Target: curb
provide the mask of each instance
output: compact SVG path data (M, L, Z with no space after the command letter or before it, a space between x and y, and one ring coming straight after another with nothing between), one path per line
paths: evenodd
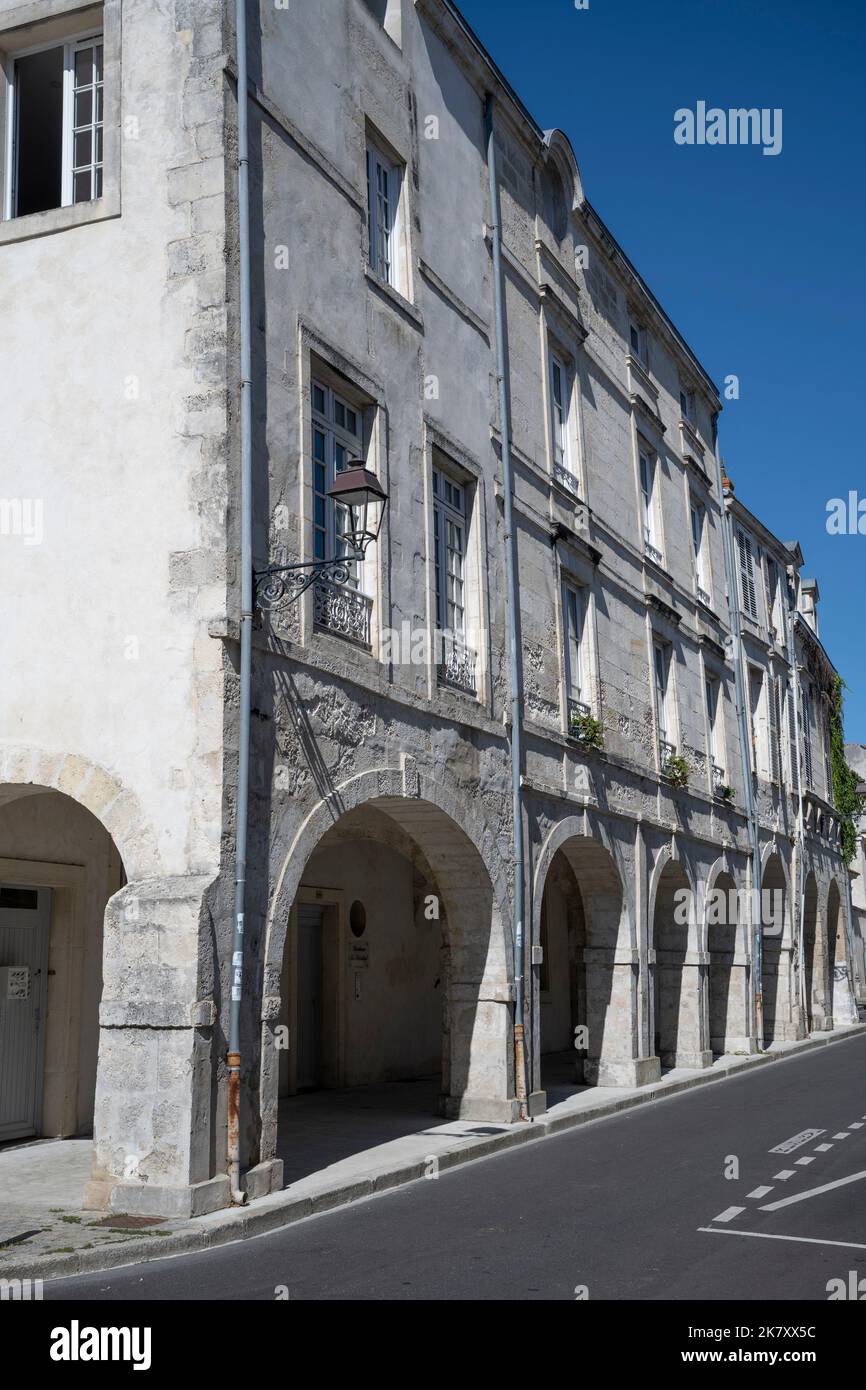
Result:
M88 1273L96 1273L184 1254L200 1253L237 1241L267 1234L312 1217L423 1179L426 1162L418 1160L335 1185L322 1184L321 1192L297 1197L281 1192L258 1199L249 1207L217 1212L195 1219L195 1228L144 1240L127 1240L113 1247L24 1260L6 1265L0 1262L0 1279L60 1279ZM843 1042L866 1033L866 1022L823 1037L806 1039L779 1053L760 1053L734 1061L708 1075L698 1075L670 1082L656 1083L637 1094L604 1101L571 1114L547 1117L438 1155L439 1171L446 1171L529 1142L537 1142L553 1135L703 1086L724 1081L746 1073L756 1067L782 1062L819 1048Z

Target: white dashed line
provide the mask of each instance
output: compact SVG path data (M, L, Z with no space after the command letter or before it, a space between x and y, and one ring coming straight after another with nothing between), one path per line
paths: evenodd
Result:
M774 1175L774 1181L786 1181L796 1175L795 1171L786 1169L779 1172L778 1174Z
M808 1157L804 1157L795 1161L799 1165L806 1165L810 1164L814 1161L814 1157L810 1156Z
M731 1206L713 1219L716 1222L728 1222L745 1210L743 1206Z
M760 1186L753 1191L747 1194L747 1199L761 1199L773 1190L772 1186Z
M834 1140L843 1140L851 1136L846 1132L840 1132L832 1136Z
M774 1211L786 1206L804 1201L813 1197L866 1178L866 1170L864 1170L827 1184L778 1200L773 1203L765 1205L760 1209Z
M863 1123L859 1122L853 1122L849 1125L849 1129L857 1130L863 1127Z
M816 1146L816 1152L826 1152L833 1148L833 1143L825 1143Z

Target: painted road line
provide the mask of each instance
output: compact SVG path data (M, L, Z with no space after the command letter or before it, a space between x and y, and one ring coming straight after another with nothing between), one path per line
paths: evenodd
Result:
M728 1222L745 1210L743 1206L731 1206L719 1215L712 1219L716 1222Z
M849 1132L839 1132L832 1136L834 1140L841 1140L850 1137Z
M816 1146L816 1152L827 1152L831 1150L834 1145L831 1143L824 1143Z
M794 1161L799 1165L804 1166L810 1164L815 1161L813 1156L807 1156Z
M787 1181L792 1177L796 1176L795 1170L790 1170L784 1169L774 1176L774 1181Z
M812 1139L817 1137L826 1132L824 1129L811 1128L803 1131L779 1144L770 1150L771 1153L789 1153L801 1147Z
M829 1246L861 1249L866 1250L866 1244L786 1235L746 1231L739 1229L720 1229L716 1227L701 1227L697 1231L708 1233L724 1234L773 1240L790 1241L801 1243L809 1243Z
M760 1186L753 1191L747 1194L747 1199L761 1199L773 1190L772 1186Z
M771 1204L765 1205L760 1209L774 1211L786 1206L803 1201L860 1180L866 1178L866 1169L849 1176L786 1198L780 1199Z
M863 1128L862 1122L853 1122L849 1125L849 1129L860 1130L858 1129Z

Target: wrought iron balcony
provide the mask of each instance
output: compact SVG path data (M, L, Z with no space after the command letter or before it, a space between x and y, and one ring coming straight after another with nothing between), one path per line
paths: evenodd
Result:
M477 653L458 635L446 634L443 639L443 657L438 668L438 678L441 684L456 688L472 695L476 694L476 675Z
M554 462L554 477L556 481L570 492L576 497L579 497L578 481L575 475L566 467L562 463Z
M696 587L696 591L699 601L707 607L711 607L711 596L699 583Z
M713 763L712 768L712 783L714 793L719 793L722 787L726 786L726 775L725 770Z
M660 737L659 744L659 749L660 763L662 771L666 771L672 761L677 755L677 746Z
M661 551L653 544L650 533L648 528L645 528L645 535L644 540L646 556L656 564L660 566L663 564L663 556Z
M342 637L368 648L371 644L371 625L372 599L348 586L318 579L314 588L314 621L316 628Z

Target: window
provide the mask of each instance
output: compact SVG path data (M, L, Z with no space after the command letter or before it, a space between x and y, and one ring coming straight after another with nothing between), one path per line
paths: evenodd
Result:
M464 636L466 631L465 572L467 549L467 507L466 488L439 469L434 469L433 476L434 510L434 545L436 588L436 612L438 625L441 630Z
M767 583L768 623L776 635L781 635L780 595L781 591L779 567L775 560L767 556Z
M633 320L629 320L629 349L632 355L638 359L645 367L647 363L646 342L646 335L644 329Z
M694 426L695 422L695 397L694 392L680 387L679 395L681 415L683 419Z
M809 691L803 686L801 707L802 717L802 732L804 751L803 769L806 789L814 789L814 777L812 751L812 727L811 700Z
M9 216L18 217L93 200L103 195L104 90L102 37L98 34L16 57L12 74L11 101L12 155L8 207Z
M661 563L663 558L658 544L656 520L655 483L656 461L650 454L641 450L639 454L639 464L644 542L645 552L657 563Z
M400 289L400 257L398 212L403 171L377 147L370 145L367 150L367 184L368 206L369 260L371 270L381 279L395 288Z
M720 684L718 679L714 677L707 677L705 683L705 692L708 735L708 753L713 768L718 768L719 762L718 717Z
M764 753L763 703L764 695L764 672L757 668L749 667L749 684L752 752L752 768L755 773L765 770L766 764Z
M711 602L705 547L706 510L699 502L691 501L690 508L691 527L695 567L696 589L698 598L708 606Z
M312 423L314 512L313 517L313 553L316 560L342 556L347 551L341 537L348 528L348 510L327 495L337 475L347 467L351 459L364 457L362 414L358 408L322 381L314 379L312 383ZM349 585L355 589L361 588L360 566L356 564L350 568Z
M477 653L467 645L467 583L466 579L468 526L471 500L466 486L441 469L433 467L433 514L436 624L443 637L443 658L439 665L439 674L442 681L472 694L476 691L476 667Z
M565 609L566 671L567 696L570 703L582 703L584 699L583 691L582 646L585 617L585 603L583 591L567 584L564 589Z
M661 751L663 755L675 751L672 739L672 722L670 716L670 648L668 644L657 642L654 645L654 666L658 728Z
M753 619L757 620L758 616L757 591L755 581L755 558L753 544L750 536L738 527L736 532L739 566L741 606L744 612Z
M562 477L563 474L572 475L569 444L569 382L567 370L561 359L555 354L551 352L549 363L551 409L551 420L554 473Z
M773 781L781 786L783 765L782 758L783 702L782 680L771 676L769 694L769 730L770 752L770 773Z

